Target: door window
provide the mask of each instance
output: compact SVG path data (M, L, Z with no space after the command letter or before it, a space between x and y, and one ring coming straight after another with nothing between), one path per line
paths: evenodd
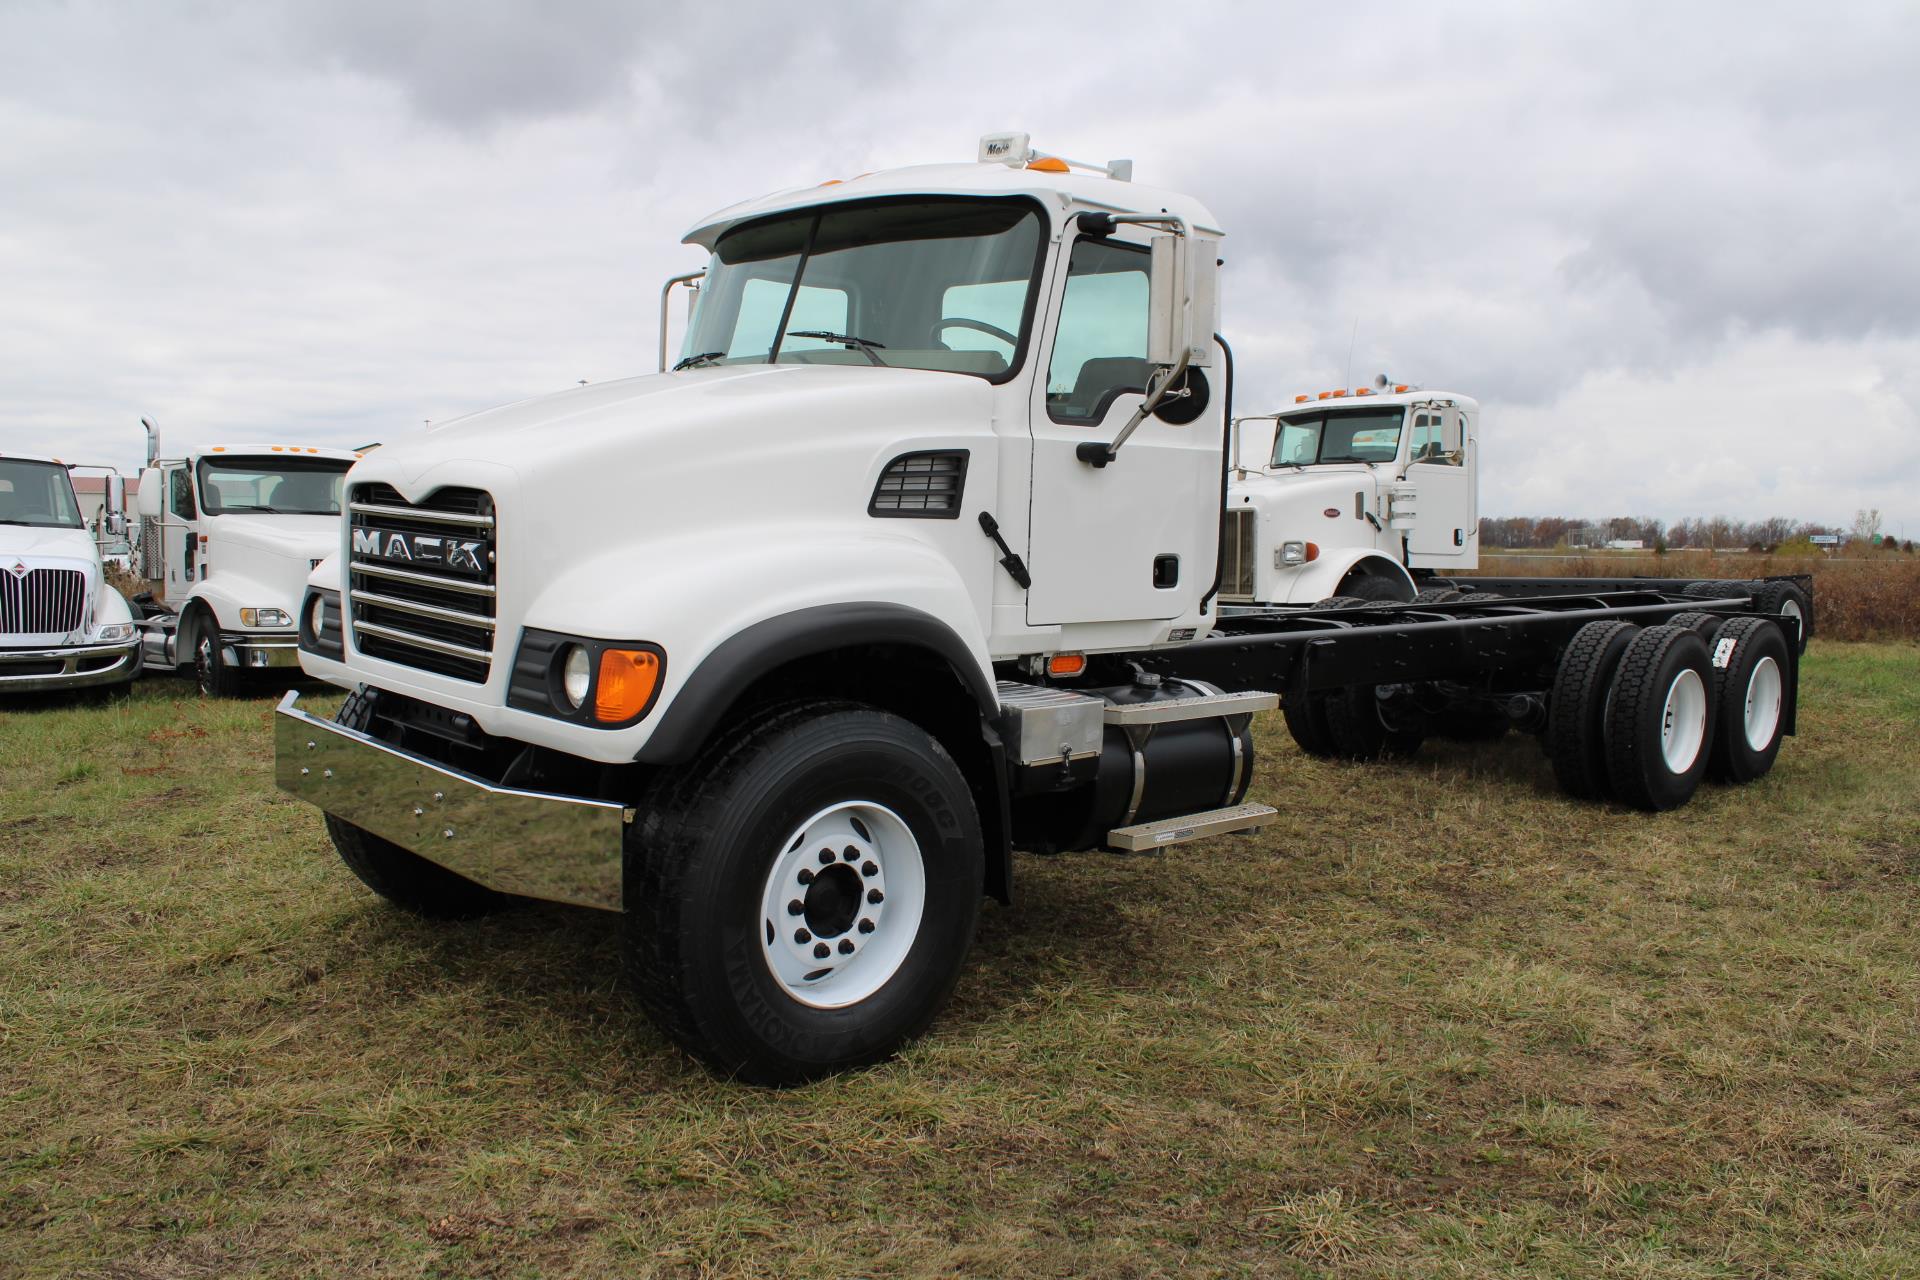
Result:
M1418 413L1415 418L1412 445L1411 460L1415 462L1428 462L1447 465L1462 465L1457 443L1457 432L1451 430L1453 415L1434 410Z
M1128 392L1144 393L1151 370L1146 358L1149 310L1148 253L1142 248L1091 238L1074 243L1048 377L1046 399L1049 415L1060 423L1093 423L1103 420L1115 397Z
M173 514L185 520L194 520L197 516L190 472L184 468L177 468L168 472L169 507Z

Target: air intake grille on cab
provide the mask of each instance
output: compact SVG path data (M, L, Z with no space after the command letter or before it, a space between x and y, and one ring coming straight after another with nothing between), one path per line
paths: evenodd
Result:
M492 498L481 490L444 487L415 505L385 484L354 485L349 502L349 614L356 648L371 656L478 683L485 681L490 670L496 631L495 522Z
M965 450L910 452L895 458L883 471L870 501L869 514L877 517L955 519L960 513L969 453Z

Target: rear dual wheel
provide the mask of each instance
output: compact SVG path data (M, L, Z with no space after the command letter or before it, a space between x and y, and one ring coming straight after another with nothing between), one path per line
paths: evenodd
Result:
M1788 707L1789 642L1776 624L1765 618L1739 617L1728 620L1714 636L1711 651L1715 728L1706 775L1716 781L1738 785L1752 781L1770 772L1780 748Z
M1714 676L1707 648L1697 632L1686 627L1658 626L1641 631L1630 640L1621 655L1604 715L1604 742L1608 781L1615 800L1648 811L1670 810L1688 802L1706 771L1714 721Z

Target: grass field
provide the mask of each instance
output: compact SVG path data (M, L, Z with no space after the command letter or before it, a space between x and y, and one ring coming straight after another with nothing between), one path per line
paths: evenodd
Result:
M990 907L957 999L930 1036L895 1063L790 1093L731 1087L690 1066L637 1015L622 983L613 918L541 907L471 925L431 926L384 907L336 862L315 815L270 788L269 700L208 704L161 680L116 705L0 712L0 1275L11 1277L769 1275L1915 1276L1920 1256L1920 647L1820 644L1806 664L1801 729L1769 779L1656 818L1560 798L1532 740L1429 748L1415 765L1362 767L1308 761L1269 723L1256 795L1283 808L1275 827L1158 857L1020 858L1017 906Z

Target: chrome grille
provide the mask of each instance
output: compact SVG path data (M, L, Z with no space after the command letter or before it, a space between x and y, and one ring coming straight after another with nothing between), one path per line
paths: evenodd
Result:
M1221 598L1251 600L1255 586L1254 580L1255 560L1254 551L1255 513L1251 507L1239 507L1226 510L1226 527L1224 532L1221 583Z
M85 616L86 596L86 574L79 570L38 568L19 574L0 565L0 634L14 635L68 633L79 629Z
M349 502L349 612L356 648L369 655L477 683L486 679L491 667L496 630L495 525L492 498L481 490L458 488L439 489L415 505L385 484L354 485Z

